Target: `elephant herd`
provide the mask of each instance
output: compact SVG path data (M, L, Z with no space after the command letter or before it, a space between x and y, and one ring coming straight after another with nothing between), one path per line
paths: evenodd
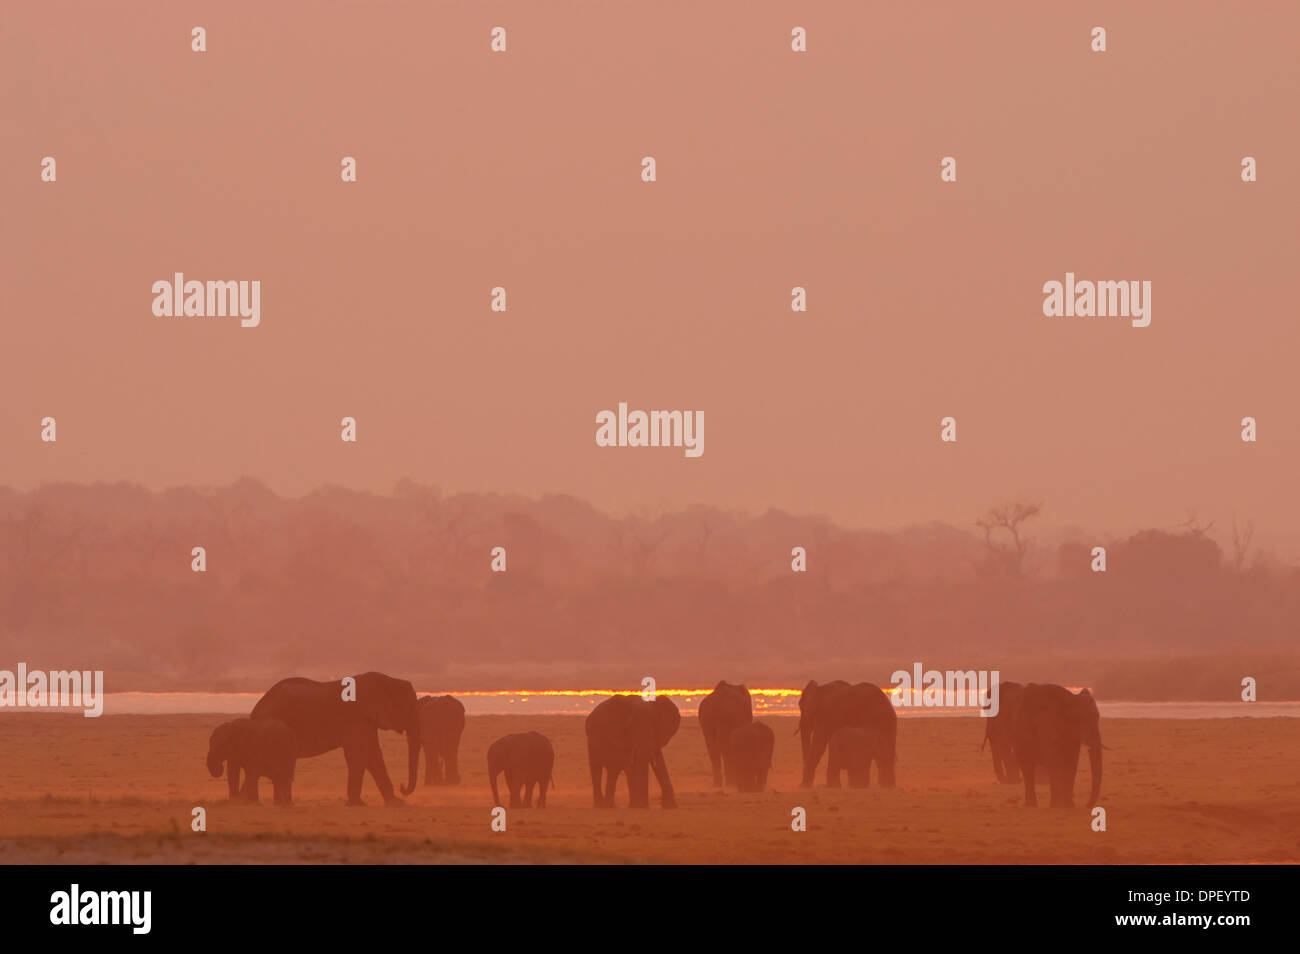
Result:
M221 724L211 735L206 765L213 777L227 776L230 798L257 802L259 778L270 778L276 804L289 805L295 762L342 747L347 768L347 805L360 805L363 776L369 771L386 804L400 804L379 748L379 728L406 734L409 767L401 795L410 795L416 787L420 750L426 755L425 784L450 786L459 783L458 749L465 722L465 707L451 695L418 697L410 682L371 671L344 681L321 682L298 677L281 680L261 697L248 717ZM1101 783L1101 746L1097 703L1086 689L1077 694L1055 685L1001 683L1000 712L986 721L985 742L990 745L998 782L1025 783L1025 805L1036 806L1035 783L1040 769L1050 785L1052 806L1070 806L1081 746L1089 748L1092 784L1089 805L1095 804ZM885 692L874 684L837 682L808 682L799 699L803 787L811 787L822 755L827 755L826 785L837 788L844 772L851 788L867 787L873 762L882 787L894 788L898 715ZM630 808L649 807L649 775L653 771L665 809L677 804L663 751L680 726L681 714L670 698L624 694L605 699L588 714L585 725L594 807L613 807L618 776L626 774ZM699 704L698 717L716 787L733 786L740 792L765 792L775 743L773 728L755 719L748 687L721 681ZM504 775L510 807L524 807L545 807L555 756L551 741L536 731L506 735L490 745L487 758L493 805L501 805L497 778Z

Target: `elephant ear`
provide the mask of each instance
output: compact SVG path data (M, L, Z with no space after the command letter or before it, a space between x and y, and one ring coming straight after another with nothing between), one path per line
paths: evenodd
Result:
M679 728L681 717L677 706L666 696L661 695L651 704L655 706L656 741L659 746L664 746L671 740Z
M818 687L818 683L814 680L810 680L804 688L801 694L799 703L801 709L812 706L815 698Z
M388 728L396 725L396 711L392 694L384 683L372 677L361 676L357 678L357 696L355 704L361 708L366 718L380 728Z

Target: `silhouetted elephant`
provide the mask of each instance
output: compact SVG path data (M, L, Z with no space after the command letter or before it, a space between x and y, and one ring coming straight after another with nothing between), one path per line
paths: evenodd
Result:
M229 795L232 800L238 797L253 803L258 803L258 781L260 777L269 777L273 783L275 805L288 805L292 803L291 789L296 758L296 740L291 729L279 720L242 718L222 723L211 733L206 765L214 778L221 778L223 761L226 767ZM241 769L245 775L242 791L240 787Z
M458 750L465 723L465 709L460 701L449 695L421 697L417 702L420 724L420 735L426 762L425 783L429 785L457 785L460 780L458 769Z
M1100 789L1102 774L1102 746L1099 730L1099 712L1094 698L1086 688L1076 695L1058 685L1031 684L1024 687L1014 726L1014 751L1024 778L1026 806L1036 806L1035 775L1039 766L1047 770L1052 807L1070 807L1073 803L1073 789L1082 744L1089 746L1091 785L1088 807L1095 805Z
M812 787L818 764L831 736L840 728L847 725L874 728L881 732L881 741L878 762L882 787L895 787L897 715L887 695L876 685L866 682L853 685L839 680L823 685L811 680L802 692L799 702L801 713L798 729L804 754L802 787ZM829 770L826 784L831 784Z
M411 683L372 671L355 677L355 694L344 698L345 690L342 680L323 682L294 676L279 682L264 694L252 710L252 719L276 718L288 725L297 740L297 758L308 758L342 747L347 767L347 805L363 805L360 796L364 772L369 771L388 806L404 804L395 796L378 741L378 728L407 733L409 782L400 789L405 796L414 791L417 781L420 729L415 692Z
M724 760L729 784L735 784L740 793L760 793L766 791L768 773L771 767L775 739L773 729L760 721L752 721L734 729L727 740L724 752Z
M834 732L829 741L827 755L828 786L840 787L840 770L847 772L849 788L869 788L871 762L876 761L879 773L883 767L882 757L885 750L885 738L881 729L858 726L843 726Z
M543 734L532 731L507 735L496 740L489 748L487 754L488 772L494 805L501 805L497 784L497 775L503 772L510 799L509 807L531 807L533 787L538 786L538 807L545 808L547 787L553 783L554 750L551 743ZM523 789L522 802L519 796Z
M1023 686L1015 682L998 682L998 714L985 719L985 742L989 743L996 777L999 783L1020 783L1021 775L1014 751L1014 725L1023 696Z
M650 703L637 695L616 695L599 704L587 717L585 727L595 807L613 807L617 779L620 773L627 773L631 808L649 808L649 769L653 768L661 793L663 808L677 807L662 750L675 734L680 724L680 714L675 704L665 695ZM602 770L606 773L607 781L604 795L601 789Z
M714 690L701 701L698 708L699 725L704 737L707 752L712 765L714 786L719 787L732 782L724 773L724 749L734 730L753 721L752 704L748 689L744 684L734 685L720 680Z

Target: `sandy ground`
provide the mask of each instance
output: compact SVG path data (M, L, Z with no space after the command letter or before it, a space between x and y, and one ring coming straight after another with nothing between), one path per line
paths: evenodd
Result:
M462 785L455 787L420 786L404 807L386 808L367 776L363 808L344 807L344 764L341 750L298 763L293 808L274 808L266 780L261 806L228 803L225 780L211 779L204 766L208 734L225 717L192 715L83 717L64 713L6 713L0 722L0 863L492 863L496 862L845 863L1073 863L1294 862L1300 858L1300 719L1102 720L1107 759L1101 802L1107 811L1107 832L1093 832L1087 810L1024 809L1020 787L997 785L988 755L977 752L983 729L977 718L901 718L897 790L839 790L799 788L799 748L792 717L765 718L776 730L777 745L769 793L752 795L715 792L698 722L688 717L665 752L681 807L660 810L653 782L651 810L593 810L581 716L482 716L469 718L461 748ZM506 832L492 832L484 753L490 741L506 733L536 729L552 738L557 753L556 782L548 809L509 810ZM404 739L384 731L385 758L395 779L405 775ZM207 832L191 832L191 810L198 805L207 809ZM806 808L808 831L790 831L791 809ZM1075 798L1086 801L1087 757L1082 758Z

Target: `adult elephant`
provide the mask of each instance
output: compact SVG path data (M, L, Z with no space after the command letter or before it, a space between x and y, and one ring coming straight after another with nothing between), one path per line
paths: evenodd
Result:
M299 677L283 679L266 692L254 707L250 717L279 719L295 733L298 758L314 757L342 746L347 767L347 805L364 805L360 797L364 773L369 770L387 805L403 804L394 792L378 741L379 728L407 733L408 782L401 790L403 795L410 795L416 787L421 729L413 684L374 671L355 676L355 686L348 687L343 680L317 681Z
M1014 682L998 682L998 714L985 719L985 736L980 748L986 743L990 746L996 778L1001 783L1013 784L1021 782L1021 775L1014 749L1014 727L1023 695L1024 685Z
M752 700L745 684L734 685L720 680L714 690L701 700L698 709L699 724L704 737L707 753L712 765L714 786L718 789L731 782L726 776L724 761L725 748L735 730L753 721Z
M886 694L876 685L864 682L853 685L839 680L822 685L811 680L801 694L799 731L804 758L802 787L812 787L817 767L831 737L840 727L854 726L876 729L880 734L877 764L882 787L891 788L895 786L897 715ZM827 785L832 784L828 765Z
M661 803L664 808L676 807L675 797L661 748L675 735L680 723L680 714L676 705L666 696L658 696L652 703L637 695L614 695L600 703L587 717L585 727L595 807L613 807L616 784L620 773L627 773L631 808L649 808L649 769L653 768L661 793ZM604 793L601 788L602 774L608 776Z
M1050 787L1052 807L1070 807L1073 803L1073 789L1082 744L1089 746L1091 786L1088 808L1095 805L1099 794L1102 776L1102 746L1099 730L1099 712L1094 698L1087 688L1076 694L1058 685L1031 684L1024 687L1013 730L1014 752L1024 778L1026 807L1036 806L1035 775L1040 767L1046 771Z
M420 736L426 762L425 785L457 785L460 780L458 769L458 749L465 724L465 707L460 701L449 695L421 697L417 702L420 724Z

